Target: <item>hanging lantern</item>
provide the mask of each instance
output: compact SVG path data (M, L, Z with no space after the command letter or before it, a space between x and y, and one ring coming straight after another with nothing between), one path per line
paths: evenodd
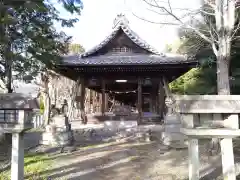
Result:
M97 79L95 78L91 78L89 81L89 86L97 86L99 83Z
M149 86L152 85L151 79L149 78L145 78L143 85L145 86Z

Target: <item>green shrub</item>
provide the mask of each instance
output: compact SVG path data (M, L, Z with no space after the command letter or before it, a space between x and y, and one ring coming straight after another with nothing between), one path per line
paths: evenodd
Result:
M40 109L40 113L43 114L44 112L44 101L42 96L40 96L40 105L39 103Z

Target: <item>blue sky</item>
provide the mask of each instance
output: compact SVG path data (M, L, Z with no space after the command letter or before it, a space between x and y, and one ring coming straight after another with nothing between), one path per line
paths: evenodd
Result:
M160 16L154 13L152 13L146 8L150 8L141 0L83 0L84 9L83 10L81 16L76 16L79 20L73 28L63 28L56 24L57 29L65 31L69 35L73 36L73 42L81 44L86 50L89 49L98 44L108 35L111 33L113 25L113 21L117 14L124 13L128 20L130 26L136 33L150 44L160 51L164 48L167 43L170 44L177 40L176 26L164 26L157 24L152 24L139 19L133 15L133 13L139 16L152 21L164 21L167 17ZM175 9L174 8L175 12L179 15L184 14L178 10L178 8L187 8L194 9L199 7L200 0L171 0L172 5ZM68 17L74 16L65 11L59 4L57 7L60 10L61 16ZM172 21L171 19L167 19L167 21Z

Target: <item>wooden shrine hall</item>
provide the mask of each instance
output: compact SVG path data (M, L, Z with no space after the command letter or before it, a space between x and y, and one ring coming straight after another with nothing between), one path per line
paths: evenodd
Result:
M114 21L114 25L113 32L98 45L92 49L82 54L72 55L65 56L62 63L57 66L56 68L59 73L74 80L79 81L80 85L80 93L77 99L79 101L81 112L84 113L84 99L85 87L102 94L101 99L101 112L102 116L106 115L111 109L108 102L108 98L111 98L117 101L119 105L124 105L132 110L132 112L136 114L135 118L140 124L144 118L144 113L150 113L157 114L160 120L163 116L165 107L165 92L163 86L163 78L166 82L170 82L183 74L196 65L196 61L187 58L183 56L169 56L158 52L138 36L135 32L130 29L128 21L121 13Z

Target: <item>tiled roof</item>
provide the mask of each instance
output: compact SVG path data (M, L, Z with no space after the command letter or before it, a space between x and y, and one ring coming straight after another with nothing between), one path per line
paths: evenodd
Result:
M82 58L78 55L65 56L64 61L64 65L82 65L86 66L95 65L142 65L169 64L182 64L192 62L192 60L188 59L183 56L172 56L156 55L140 54L128 53L122 54L123 53L119 54L105 55L86 57L87 58Z
M159 52L148 44L142 39L133 31L129 27L124 15L119 15L118 18L119 18L113 31L105 40L98 45L92 49L82 54L70 55L63 57L63 65L76 66L89 66L94 65L92 66L99 65L141 65L172 64L180 64L189 63L193 61L181 55L173 56L167 55ZM108 53L103 55L92 55L97 52L102 48L106 46L112 39L114 39L117 34L121 29L135 44L149 52L149 54L129 52L112 53Z
M104 41L101 42L101 43L90 50L82 54L81 53L81 57L86 57L90 55L91 55L99 50L109 43L117 34L118 31L122 29L125 34L137 45L142 48L154 54L162 54L160 53L137 35L134 31L132 31L128 25L128 23L120 18L119 22L110 35L106 37Z

